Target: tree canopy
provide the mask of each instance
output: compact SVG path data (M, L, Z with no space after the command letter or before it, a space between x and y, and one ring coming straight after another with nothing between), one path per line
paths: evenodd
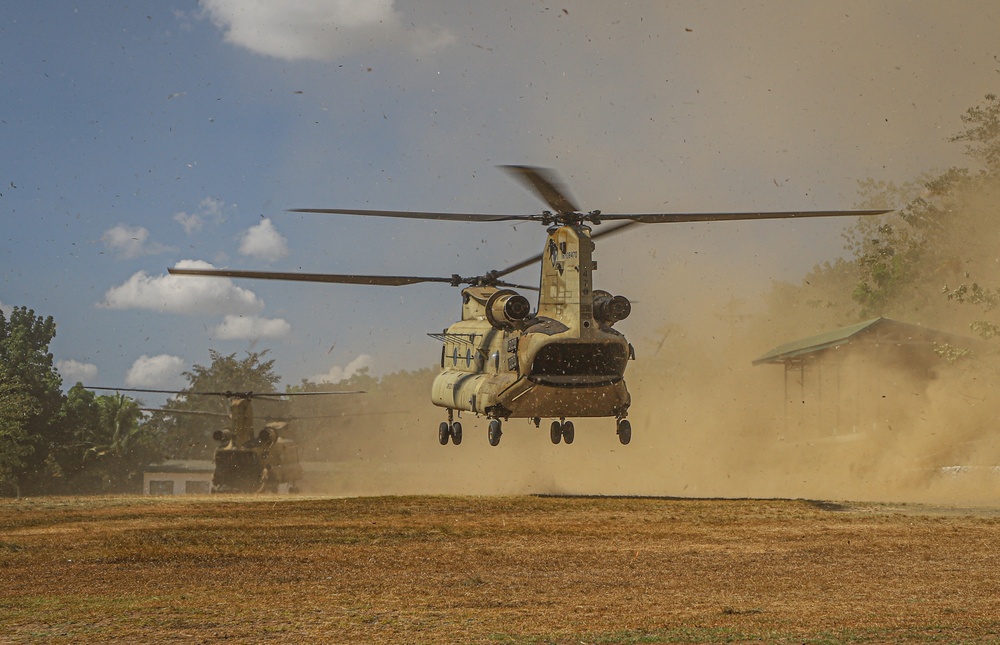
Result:
M1000 99L988 93L982 105L970 108L961 118L965 127L949 140L966 144L966 153L978 164L978 168L950 168L900 184L869 179L860 182L861 208L895 208L894 212L877 218L861 218L844 234L849 258L816 268L799 287L787 287L782 306L792 302L835 302L839 325L879 316L896 317L956 332L969 329L986 338L1000 334L1000 326L990 318L1000 300L1000 270L996 240L1000 227L996 209L1000 192ZM948 302L979 306L979 314L957 309ZM817 298L816 293L837 294Z
M4 427L9 449L3 457L10 474L7 481L19 490L51 490L63 474L62 466L55 457L53 448L67 443L66 433L57 420L62 403L61 378L53 365L53 357L49 350L49 346L56 333L56 325L52 317L42 318L26 307L15 307L7 318L0 310L0 382L6 394L8 411L0 423Z

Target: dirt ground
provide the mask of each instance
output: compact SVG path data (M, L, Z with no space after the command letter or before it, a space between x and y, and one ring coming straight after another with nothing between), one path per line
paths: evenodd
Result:
M670 643L725 642L815 643L860 642L997 642L1000 638L1000 510L802 501L525 497L418 497L318 498L271 497L113 498L47 498L0 501L0 642L291 642Z

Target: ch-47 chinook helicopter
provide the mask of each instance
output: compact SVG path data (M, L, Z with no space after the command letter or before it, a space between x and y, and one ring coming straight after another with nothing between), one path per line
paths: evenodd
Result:
M213 438L218 443L213 456L214 471L211 491L217 493L278 492L279 486L285 485L290 493L296 492L303 473L297 443L281 435L287 426L288 417L264 417L265 423L259 432L256 431L252 399L279 401L288 396L308 396L364 393L359 391L277 393L221 391L217 392L161 390L156 389L91 387L88 389L195 396L224 397L228 403L228 414L209 411L142 408L148 411L164 413L168 415L202 415L229 419L229 427L214 431Z
M550 438L553 443L572 443L576 432L570 417L613 417L619 442L629 444L632 431L627 416L631 401L624 378L627 362L635 357L632 346L613 325L629 316L632 306L627 298L594 288L594 240L608 233L636 224L874 215L890 212L883 210L714 213L610 214L599 211L581 212L551 170L527 166L502 166L552 208L537 214L507 215L343 209L295 209L291 212L477 222L534 221L548 227L542 253L504 269L472 277L437 277L316 274L210 269L170 268L170 274L180 275L394 286L433 282L463 287L462 319L440 333L428 334L443 343L440 359L441 371L433 381L431 401L447 410L447 421L440 424L437 435L441 444L462 442L462 426L453 413L464 411L489 418L488 439L492 446L500 444L503 420L527 417L539 428L542 418L551 418ZM511 284L501 278L540 261L541 265L540 286ZM539 291L537 306L533 312L530 301L513 289ZM605 222L621 222L594 233L592 226Z

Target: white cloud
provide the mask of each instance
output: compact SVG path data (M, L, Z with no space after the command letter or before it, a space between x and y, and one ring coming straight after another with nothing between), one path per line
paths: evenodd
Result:
M372 43L403 40L413 51L424 51L430 46L448 44L455 38L444 29L413 28L406 31L392 0L285 0L279 3L272 0L200 0L201 7L216 26L225 33L225 41L264 55L287 60L307 59L329 61Z
M143 354L136 360L126 374L125 381L126 386L131 387L162 388L176 386L180 382L185 365L185 361L180 357L162 354L151 357Z
M223 210L225 205L223 201L219 199L211 197L206 197L199 203L198 208L195 213L179 212L174 215L173 219L181 225L187 235L191 235L201 230L207 219L218 223L224 220Z
M131 227L121 224L105 231L101 238L107 248L117 253L120 258L131 259L142 256L158 254L167 251L169 247L149 241L150 232L144 227Z
M264 303L252 291L238 287L228 278L162 275L153 277L140 270L122 284L107 291L102 306L114 309L145 309L160 312L186 314L255 314L263 311ZM198 260L184 260L177 263L178 268L215 268L209 263Z
M349 378L361 369L366 367L370 367L373 359L371 355L363 354L352 360L346 367L337 366L333 366L324 374L318 374L311 376L308 380L314 383L336 383Z
M277 231L270 219L265 218L258 224L247 230L242 236L239 252L243 255L270 262L280 259L288 254L287 239Z
M61 360L56 362L56 367L63 379L64 385L71 385L78 382L87 383L92 383L96 380L98 373L98 369L96 365L87 363L83 363L73 360Z
M242 339L255 340L267 338L278 338L286 336L291 332L291 325L283 319L272 319L255 316L227 315L222 323L215 327L212 335L219 340L238 340Z
M191 235L201 230L204 224L202 217L198 213L190 214L183 212L179 212L174 215L174 220L178 222L182 227L187 235Z

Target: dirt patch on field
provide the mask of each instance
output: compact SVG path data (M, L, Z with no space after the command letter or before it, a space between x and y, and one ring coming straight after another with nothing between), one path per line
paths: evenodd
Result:
M0 502L0 642L184 641L589 643L925 641L995 642L1000 636L1000 518L994 510L792 501L528 497L229 498L207 497L177 500L144 498L38 499Z

